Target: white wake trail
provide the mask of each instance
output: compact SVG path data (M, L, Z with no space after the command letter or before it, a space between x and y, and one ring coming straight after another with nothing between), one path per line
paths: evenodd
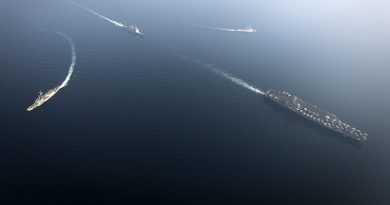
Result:
M116 26L121 27L127 27L127 26L117 21L113 20L98 13L93 10L88 8L73 1L69 1L71 2L77 6L84 9L100 18L109 22Z
M61 89L67 86L73 73L75 65L76 65L76 53L75 46L73 41L69 36L65 34L60 32L55 32L59 35L63 37L67 40L70 45L71 49L71 55L72 55L71 59L71 63L69 67L68 73L64 81L59 85L54 88L49 90L45 93L40 92L38 97L33 104L28 107L26 110L31 111L40 106L50 99L51 98Z
M189 61L195 64L208 69L212 71L218 75L236 84L253 92L258 94L265 95L265 92L258 88L247 83L243 80L239 78L235 77L235 76L220 69L215 68L213 65L204 63L202 61L198 60L194 60L187 57L181 54L177 55L182 59L188 61Z
M213 68L214 72L223 77L226 79L227 79L238 85L247 89L253 92L263 95L265 95L265 92L251 85L250 85L241 79L238 78L224 71L218 69L214 69Z
M62 88L68 85L68 81L69 82L71 77L73 73L76 62L76 53L75 46L73 41L69 36L65 34L60 32L55 32L66 39L69 43L71 47L71 55L72 53L71 61L71 65L70 63L68 74L65 79L60 86L60 88Z
M235 29L231 29L221 28L211 27L200 25L192 24L195 26L208 29L217 30L225 31L234 32L238 30Z
M253 33L257 31L258 30L253 29L251 26L241 29L243 28L234 29L222 28L212 27L201 25L193 24L191 25L195 26L208 29L224 31L233 32L249 33Z

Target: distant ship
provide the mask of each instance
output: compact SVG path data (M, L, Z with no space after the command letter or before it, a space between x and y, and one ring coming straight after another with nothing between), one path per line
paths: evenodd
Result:
M132 33L141 37L144 37L144 34L141 32L140 31L138 27L134 25L130 25L132 26L127 26L125 27L127 31L131 32Z
M368 134L349 125L342 121L335 115L326 111L320 109L315 106L308 103L294 95L291 95L290 93L282 91L268 90L265 95L266 98L279 105L303 117L324 127L334 131L338 133L356 140L366 140L368 135Z
M243 29L237 29L235 30L239 32L252 33L258 31L254 29L250 26L249 26Z
M33 104L28 107L27 110L27 111L31 111L40 106L56 94L61 88L61 86L58 86L50 90L45 93L44 94L41 90L39 93L38 97Z

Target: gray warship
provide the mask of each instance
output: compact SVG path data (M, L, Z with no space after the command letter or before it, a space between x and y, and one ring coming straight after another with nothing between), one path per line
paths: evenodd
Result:
M134 25L130 25L132 26L125 26L125 29L131 33L140 37L144 37L144 34L141 32L140 31L138 27Z
M50 90L45 93L44 93L41 91L40 91L38 96L34 103L27 108L27 111L31 111L40 106L56 94L62 87L61 85L58 86Z
M276 91L271 89L266 92L265 97L271 101L303 117L324 127L334 131L344 136L346 136L359 141L362 141L367 139L368 134L360 130L355 128L340 120L337 116L333 114L323 110L301 99L296 96L284 91Z

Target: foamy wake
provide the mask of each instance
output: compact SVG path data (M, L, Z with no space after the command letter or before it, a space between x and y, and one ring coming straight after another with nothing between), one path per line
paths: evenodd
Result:
M127 27L127 26L117 21L113 20L98 13L93 10L88 8L73 1L69 1L71 2L77 6L84 9L98 17L111 23L116 26L121 27Z
M222 28L212 27L201 25L193 24L191 25L195 26L208 29L217 30L223 31L234 32L238 32L249 33L256 32L256 30L255 30L250 27L243 29L234 29Z
M55 32L59 35L63 37L67 40L70 45L71 49L71 55L72 55L71 59L71 63L69 67L68 74L63 82L59 85L54 88L49 90L45 93L40 92L38 97L32 105L27 108L28 111L31 111L40 106L50 99L52 97L61 89L67 86L73 73L76 62L76 55L75 46L73 41L69 36L65 34L60 32Z
M237 31L237 29L233 29L221 28L211 27L200 25L192 24L195 26L208 29L217 30L226 31L233 32Z
M239 78L235 77L235 76L220 69L215 68L213 65L209 64L207 64L199 60L194 60L187 57L183 55L179 54L179 57L184 60L189 61L195 64L208 69L212 71L218 75L236 84L253 92L258 94L265 95L265 92L258 88L247 83L243 80Z
M73 41L69 36L65 34L60 32L56 32L56 33L65 38L68 42L70 44L72 57L71 58L71 65L70 63L68 74L65 79L60 86L60 88L62 88L68 85L68 81L69 82L71 77L73 73L76 62L76 55L75 46Z
M223 77L226 79L227 79L238 85L243 87L253 92L264 95L265 93L265 92L251 85L250 85L241 79L238 78L224 71L218 69L214 69L213 68L214 72Z

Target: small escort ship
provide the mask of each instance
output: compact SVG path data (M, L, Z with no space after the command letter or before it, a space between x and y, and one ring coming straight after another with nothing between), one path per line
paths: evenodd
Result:
M33 104L28 107L27 110L27 111L31 111L40 106L50 99L52 97L62 88L61 85L50 90L45 93L44 94L41 90L39 93L38 97Z
M140 31L138 27L134 25L130 25L132 26L127 26L125 27L127 31L128 31L138 36L143 37L144 37L144 34L141 32Z
M303 117L324 127L334 131L340 134L351 138L357 140L361 141L367 139L368 134L360 130L353 127L342 121L335 115L308 103L294 95L291 95L290 93L282 91L276 91L271 89L266 92L265 97L271 101Z

